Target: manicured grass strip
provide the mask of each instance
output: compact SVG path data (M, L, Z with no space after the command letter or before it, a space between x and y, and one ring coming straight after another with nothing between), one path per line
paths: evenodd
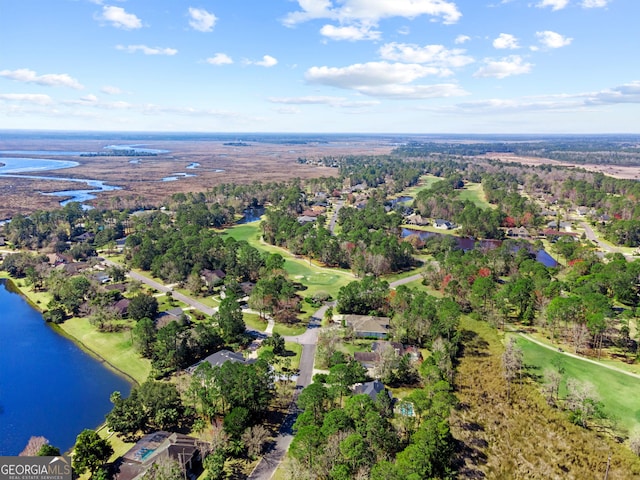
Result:
M486 199L486 197L482 189L482 185L479 183L467 183L463 189L458 191L458 196L460 200L468 200L474 203L478 207L485 209L490 208L496 208L496 206L489 203Z
M620 426L632 431L640 426L640 405L637 400L640 396L640 379L604 368L598 365L568 356L543 347L519 336L518 343L523 351L525 364L533 367L532 372L536 375L544 375L545 369L558 370L558 366L564 369L563 380L560 391L561 398L566 395L566 379L573 378L582 382L588 382L592 384L604 405L604 410L608 416L618 418Z
M291 367L295 372L299 367L300 359L302 351L302 345L298 344L294 342L285 342L285 349L289 352L293 352L294 356L286 357L291 359Z
M247 327L259 331L264 332L268 324L267 320L260 318L259 314L247 313L243 312L243 318Z
M72 318L60 325L60 329L79 343L96 356L103 359L111 366L129 376L139 383L143 383L147 378L151 370L151 366L149 360L143 358L132 348L130 331L104 333L99 331L89 323L86 318Z
M212 295L201 296L197 296L187 289L181 288L180 289L176 288L175 291L195 300L198 302L210 307L219 307L220 301L215 299Z
M306 331L307 325L303 323L296 325L292 325L292 326L276 323L274 327L273 331L283 336L293 336L300 335Z

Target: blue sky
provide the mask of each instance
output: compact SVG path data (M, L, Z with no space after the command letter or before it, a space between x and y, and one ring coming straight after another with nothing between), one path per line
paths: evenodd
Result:
M640 133L639 0L0 0L0 129L114 130L119 131L434 133Z

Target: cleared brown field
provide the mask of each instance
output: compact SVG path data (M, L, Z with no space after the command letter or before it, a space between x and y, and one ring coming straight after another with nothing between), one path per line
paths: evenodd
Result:
M636 166L601 165L595 164L578 164L563 162L556 160L544 158L519 156L515 154L503 153L488 153L482 157L508 163L513 162L531 166L548 165L562 166L568 168L580 168L590 172L601 173L612 177L624 179L640 179L640 167Z
M366 155L388 154L393 147L376 141L340 141L324 143L284 144L248 142L248 146L225 145L223 141L137 141L127 139L127 144L144 144L149 148L168 150L170 153L153 156L99 156L93 157L39 156L59 160L72 160L81 164L76 167L56 171L38 172L38 176L62 177L101 180L111 185L119 186L122 190L100 193L98 198L90 203L96 206L109 207L115 198L127 200L131 203L144 203L157 204L174 193L203 191L217 184L224 183L244 184L254 182L282 181L293 178L311 178L337 175L337 169L296 163L298 158L318 159L325 156ZM45 192L84 188L83 184L67 182L0 177L0 218L9 218L17 213L28 214L38 209L56 208L60 199L39 194ZM106 145L122 143L122 140L42 140L0 141L0 150L47 150L100 152ZM180 177L175 181L161 181L165 177L173 176L177 173L186 173L196 175L192 177ZM185 168L192 163L198 163L197 168L189 169ZM134 158L138 163L130 163Z

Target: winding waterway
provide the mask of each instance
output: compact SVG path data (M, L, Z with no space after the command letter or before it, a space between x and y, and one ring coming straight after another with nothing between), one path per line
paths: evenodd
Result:
M104 417L112 407L108 396L117 389L125 396L129 393L131 384L105 367L102 363L81 350L77 345L57 332L43 320L42 315L32 307L4 280L0 280L0 455L17 455L25 446L31 435L44 436L54 445L65 451L72 447L78 434L85 428L95 428L104 421Z
M49 171L75 167L80 164L74 161L30 158L6 157L0 157L0 177L9 178L23 178L43 180L75 182L85 184L92 188L84 189L59 191L43 194L54 196L63 197L66 199L60 202L62 206L70 202L84 202L95 198L97 193L106 191L119 190L120 187L107 184L100 180L88 179L82 179L54 176L21 175L20 173Z

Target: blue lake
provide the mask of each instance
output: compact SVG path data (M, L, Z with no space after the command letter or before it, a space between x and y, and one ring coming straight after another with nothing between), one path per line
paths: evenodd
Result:
M40 313L29 305L21 295L12 291L5 280L0 280L0 376L0 455L18 455L32 435L47 437L51 444L65 451L72 447L78 434L85 428L94 429L104 421L105 414L111 410L110 395L115 389L128 396L131 386L126 380L105 367L101 362L84 352L71 341L60 334L44 321Z

